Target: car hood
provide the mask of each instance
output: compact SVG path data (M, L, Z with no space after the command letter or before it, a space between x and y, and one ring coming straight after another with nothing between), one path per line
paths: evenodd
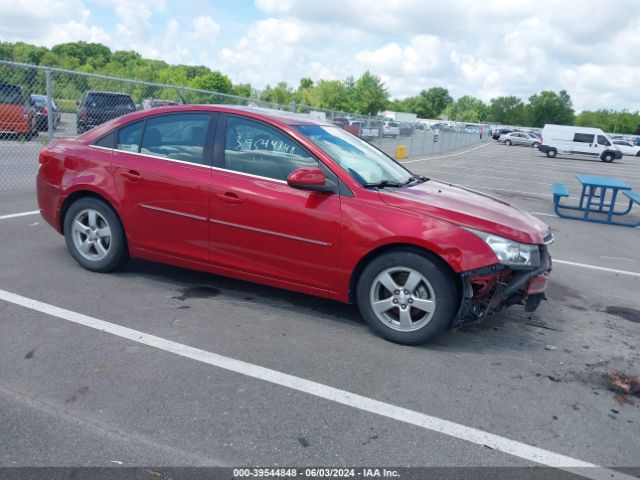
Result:
M543 243L550 230L546 223L527 212L517 208L506 202L482 193L434 180L430 180L415 186L396 189L386 189L380 191L381 200L388 205L409 211L439 218L462 226L479 230L523 243L536 244Z

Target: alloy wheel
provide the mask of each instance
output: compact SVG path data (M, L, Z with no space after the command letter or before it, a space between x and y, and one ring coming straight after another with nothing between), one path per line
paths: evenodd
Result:
M403 332L410 332L420 329L431 320L435 312L436 302L435 292L427 279L418 271L408 267L395 267L384 270L376 277L371 285L370 296L371 306L378 320L393 329Z
M86 259L92 261L99 261L105 258L108 254L112 244L112 238L111 229L104 216L94 209L84 209L79 212L72 221L72 237L74 245L78 252Z

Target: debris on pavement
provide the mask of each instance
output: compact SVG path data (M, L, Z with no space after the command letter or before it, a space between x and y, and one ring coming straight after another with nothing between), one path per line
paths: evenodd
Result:
M617 391L625 394L636 395L640 395L640 381L636 375L627 375L621 372L617 372L610 375L609 378L613 387Z

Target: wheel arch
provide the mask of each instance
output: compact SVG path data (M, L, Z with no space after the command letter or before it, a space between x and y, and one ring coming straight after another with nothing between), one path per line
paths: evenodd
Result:
M442 266L450 275L457 287L457 294L459 298L462 291L462 281L460 277L446 260L436 253L422 246L409 243L392 243L379 246L370 251L359 260L352 272L349 283L348 300L350 304L354 304L358 280L360 276L368 264L376 258L387 253L397 251L403 252L410 251L427 258Z
M121 224L124 226L122 218L118 210L112 201L105 195L94 190L82 189L78 189L69 194L64 200L60 208L59 224L60 232L64 235L64 220L68 210L73 203L79 199L87 197L95 198L104 202L113 210Z

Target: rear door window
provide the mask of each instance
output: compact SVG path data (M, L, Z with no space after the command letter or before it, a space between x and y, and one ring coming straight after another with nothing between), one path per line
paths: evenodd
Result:
M144 133L140 152L147 155L203 165L208 165L204 155L209 124L211 116L209 113L184 113L155 116L148 119Z

